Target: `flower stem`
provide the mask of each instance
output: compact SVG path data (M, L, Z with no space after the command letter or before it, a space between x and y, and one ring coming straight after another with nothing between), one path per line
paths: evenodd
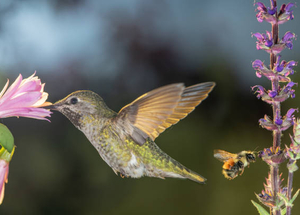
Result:
M272 183L271 181L271 184L275 203L276 202L278 202L279 180L278 181L279 173L279 169L278 165L275 166L271 166L270 170ZM273 131L273 152L275 153L277 146L278 148L281 144L281 130L279 129ZM280 102L276 102L274 101L272 106L273 110L273 123L275 124L276 117L281 119L281 113ZM272 23L272 32L273 44L278 44L278 40L279 28L278 23L274 23L273 25ZM271 52L270 55L270 67L272 71L273 69L277 59L275 54ZM271 80L272 82L272 91L278 92L279 87L279 83L277 78ZM273 215L280 215L281 213L279 209L273 208ZM271 0L271 4L272 8L276 8L277 4L276 0ZM278 16L277 11L275 15L276 17Z
M289 201L291 198L292 187L293 179L293 172L291 171L289 171L288 178L288 184L287 197ZM291 215L291 206L287 206L286 215Z

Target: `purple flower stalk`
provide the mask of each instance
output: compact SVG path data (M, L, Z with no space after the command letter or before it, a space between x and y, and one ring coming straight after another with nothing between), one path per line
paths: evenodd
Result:
M278 43L274 43L274 39L271 33L272 32L266 31L266 34L262 33L255 33L251 36L253 36L257 38L256 46L257 50L264 50L269 53L272 53L276 55L280 54L280 53L284 48L293 49L292 40L296 38L296 36L295 34L290 32L286 32L286 33Z
M271 81L272 89L265 89L263 86L257 85L251 88L255 91L257 98L271 105L273 110L273 117L266 116L258 121L260 126L268 130L273 132L273 146L265 149L259 153L259 157L270 167L270 171L264 185L264 189L261 193L256 195L259 201L264 205L268 207L271 215L278 215L283 214L283 209L286 209L286 215L291 215L292 204L299 192L298 190L292 199L292 188L293 172L297 170L296 160L300 159L300 120L295 119L294 114L298 110L291 107L283 117L281 114L281 103L290 98L295 98L295 87L297 83L293 82L289 76L294 74L293 68L298 62L281 60L280 52L284 49L293 49L293 41L297 36L291 32L286 32L279 40L279 24L282 24L294 18L292 8L294 5L293 3L283 4L278 12L277 0L271 0L271 6L267 7L261 2L255 3L257 12L256 17L259 22L266 21L272 25L272 31L266 31L266 33L255 33L251 35L257 38L256 47L259 50L263 50L270 54L270 66L265 65L263 61L257 59L252 64L258 78L265 77ZM281 148L281 140L282 132L291 127L294 126L294 135L291 136L292 143L284 149ZM279 171L279 166L288 159L288 166L289 173L287 186L282 185L283 180ZM264 208L259 207L257 203L253 202L261 214L269 213Z

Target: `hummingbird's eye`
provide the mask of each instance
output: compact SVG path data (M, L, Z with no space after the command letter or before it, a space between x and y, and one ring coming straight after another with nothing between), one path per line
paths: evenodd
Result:
M71 104L75 104L78 103L78 99L75 97L71 99L70 102Z

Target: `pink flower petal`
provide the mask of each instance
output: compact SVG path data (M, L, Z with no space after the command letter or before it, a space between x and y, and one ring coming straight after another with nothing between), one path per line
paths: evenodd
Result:
M47 120L49 120L42 117L50 117L51 111L47 109L39 108L32 108L24 107L22 108L17 108L6 110L0 111L0 114L1 118L11 117L14 116L18 116L32 118Z
M48 93L43 92L42 96L40 98L37 102L32 105L33 107L37 107L42 105L43 104L44 104L48 97Z
M23 80L21 73L14 82L8 89L5 93L8 86L8 81L0 94L0 118L10 117L14 116L19 117L19 116L39 119L46 120L50 121L43 117L50 117L51 112L42 108L38 108L45 103L48 97L48 93L44 92L44 88L45 84L42 84L40 79L34 74L29 77Z
M19 88L15 93L16 94L23 93L21 92L36 91L41 91L42 87L41 85L41 81L39 80L37 81L33 81L27 82L23 84L21 84Z
M0 94L0 99L2 97L8 86L9 82L9 81L8 79L5 85Z
M9 109L17 107L28 107L33 105L34 104L41 98L42 94L41 92L25 92L23 93L16 96L18 97L14 97L10 100L6 102L0 106L0 109Z
M14 82L8 89L1 99L0 100L0 106L3 103L13 95L18 88L22 80L22 75L20 74Z
M6 161L2 160L0 160L0 204L2 204L4 196L5 184L6 183L8 182L8 175L9 169L9 165Z

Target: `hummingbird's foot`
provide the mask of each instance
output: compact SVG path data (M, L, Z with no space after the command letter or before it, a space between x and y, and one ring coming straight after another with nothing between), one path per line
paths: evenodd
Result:
M123 178L125 178L125 174L124 176L122 173L120 173L120 177Z

